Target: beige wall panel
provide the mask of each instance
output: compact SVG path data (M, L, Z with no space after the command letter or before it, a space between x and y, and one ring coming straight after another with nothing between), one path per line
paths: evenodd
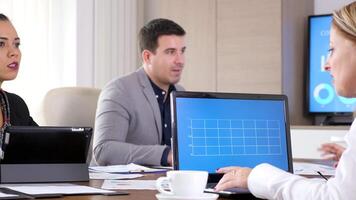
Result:
M144 1L151 4L145 7L150 8L150 13L146 14L147 21L153 18L162 17L172 19L182 26L187 31L186 40L187 49L186 54L186 63L182 79L180 83L184 86L186 90L216 91L216 0L152 0L150 1Z
M282 88L281 43L281 0L217 0L217 81L217 87L218 91L258 93L282 93Z
M307 125L312 124L313 121L311 116L305 115L305 92L304 88L305 78L305 67L307 64L307 56L308 30L307 17L313 14L314 8L314 1L306 0L300 0L296 1L290 0L283 0L282 40L283 72L283 93L287 95L289 100L290 121L292 125Z

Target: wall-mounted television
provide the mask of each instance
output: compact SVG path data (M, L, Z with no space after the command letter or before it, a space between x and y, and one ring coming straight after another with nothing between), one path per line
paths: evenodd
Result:
M356 98L345 98L337 95L329 72L324 70L324 65L327 59L329 50L329 37L332 18L332 15L317 15L315 16L310 16L308 20L309 24L309 54L307 74L307 110L309 114L330 115L328 116L337 115L351 115L355 109L356 103Z

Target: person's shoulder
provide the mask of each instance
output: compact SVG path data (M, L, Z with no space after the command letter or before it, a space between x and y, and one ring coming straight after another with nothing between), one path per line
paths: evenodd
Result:
M138 77L137 71L131 73L121 77L117 77L108 82L103 88L101 92L101 99L108 99L106 98L119 100L123 98L117 98L119 97L123 97L128 98L132 92L136 92L140 89L140 84L137 77Z
M140 86L140 70L138 70L136 71L123 76L114 78L110 81L104 86L103 91L111 91L113 90L117 92L131 90L137 90Z
M114 78L110 81L107 83L105 87L110 87L114 85L124 85L130 83L138 78L135 78L138 76L137 71L133 72L132 72L126 75Z
M30 115L29 110L24 100L18 95L14 93L5 92L9 102L10 110L11 118L10 116L11 123L12 125L25 126L38 126L38 124L34 121Z
M14 93L6 92L5 92L9 102L10 106L10 110L15 112L19 111L28 113L28 108L24 100L18 95Z
M20 104L25 104L25 101L18 95L14 93L6 92L5 92L10 103L11 105L11 103Z

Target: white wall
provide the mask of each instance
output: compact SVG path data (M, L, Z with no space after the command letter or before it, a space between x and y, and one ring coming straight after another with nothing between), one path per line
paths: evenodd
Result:
M329 14L345 5L350 3L354 1L355 0L314 0L314 14L318 15L321 14Z
M307 16L313 15L314 9L313 11L314 2L309 0L283 0L282 7L282 48L282 57L283 73L282 77L283 81L283 93L288 96L289 112L290 120L292 125L308 125L312 124L312 117L304 114L305 104L304 106L305 93L304 89L306 57L307 45L307 30L308 26L307 21Z
M292 154L293 158L316 159L321 159L321 152L318 151L318 148L324 143L336 142L344 146L343 138L348 131L348 127L326 127L306 126L303 127L291 127L291 132Z
M137 0L94 0L94 16L95 14L94 30L94 86L100 88L101 88L112 79L135 71L140 66L137 62L138 49L137 42L137 35L138 9Z
M77 0L77 7L76 11L77 21L76 23L77 33L76 37L77 41L77 47L76 51L77 55L77 66L76 70L77 74L76 79L76 85L81 86L94 87L94 16L94 0Z
M77 19L76 12L77 6L76 1L70 0L11 0L0 0L0 13L6 14L15 26L21 41L21 46L22 56L20 70L16 80L4 82L2 86L4 90L18 94L25 100L33 117L40 106L42 98L49 89L62 86L71 86L76 84L77 48L77 40L76 35L77 31L76 24Z

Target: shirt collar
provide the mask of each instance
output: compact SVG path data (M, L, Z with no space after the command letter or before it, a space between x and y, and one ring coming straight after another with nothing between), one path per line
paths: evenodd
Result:
M166 94L168 92L169 95L171 92L176 90L175 86L172 84L169 86L168 91L166 91L162 89L158 86L148 77L149 80L151 84L157 99L159 99L163 98L162 100L163 100Z

